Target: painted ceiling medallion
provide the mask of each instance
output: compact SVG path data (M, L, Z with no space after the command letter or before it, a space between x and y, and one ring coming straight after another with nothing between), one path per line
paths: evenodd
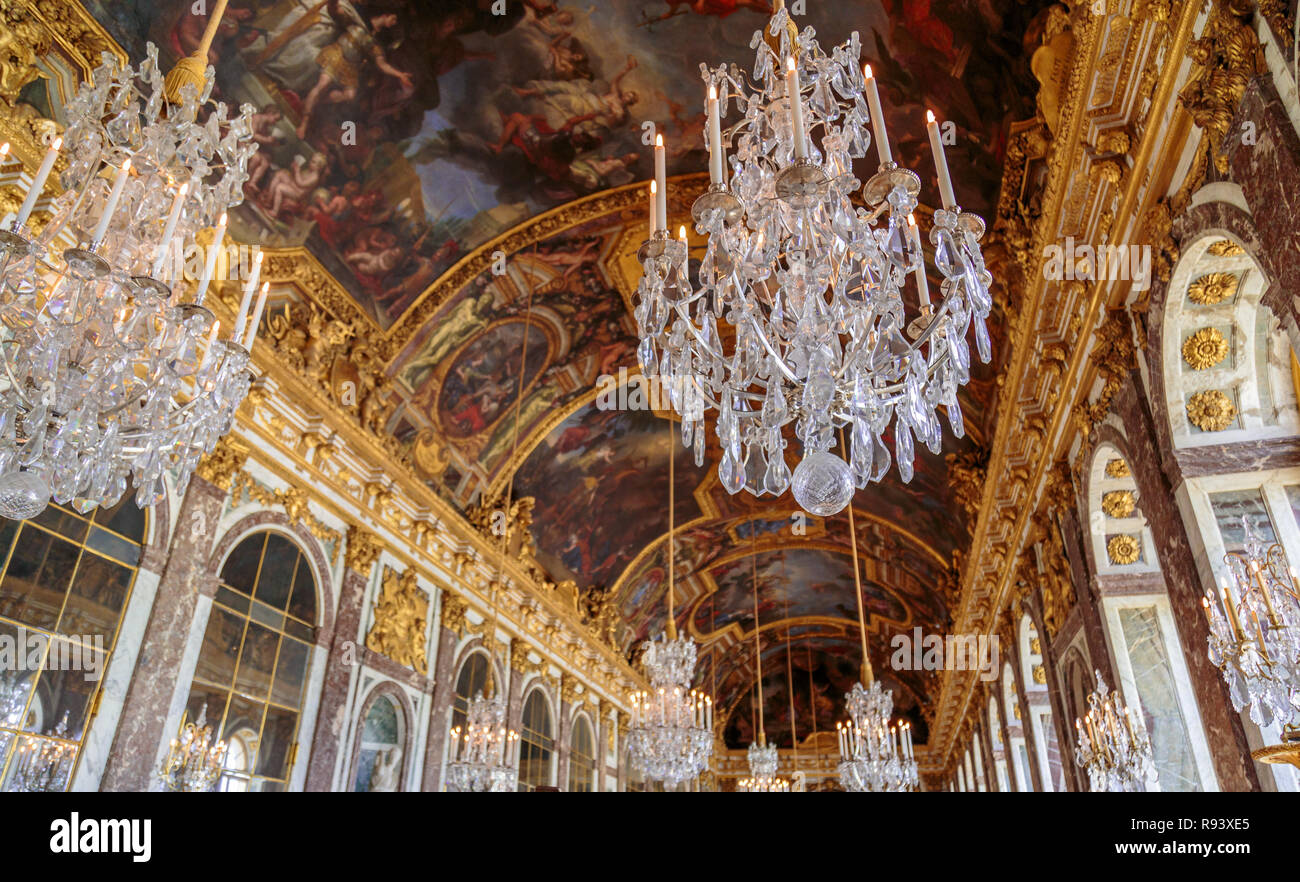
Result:
M1125 518L1131 516L1135 510L1135 498L1133 492L1125 490L1107 492L1102 499L1102 509L1110 518Z
M1128 565L1138 561L1140 554L1140 545L1136 537L1126 534L1120 534L1110 538L1107 543L1107 552L1110 563L1117 565Z
M1201 305L1213 305L1232 298L1236 293L1239 281L1237 277L1229 273L1217 272L1201 276L1194 280L1189 287L1187 295L1190 300Z
M1205 432L1215 432L1224 430L1236 419L1237 408L1221 390L1206 390L1192 395L1186 406L1188 418L1193 425Z
M1127 462L1121 458L1116 458L1108 461L1105 468L1106 475L1111 478L1122 478L1129 477L1131 473Z
M1206 327L1198 330L1186 339L1182 347L1182 355L1187 364L1194 370L1205 370L1222 362L1228 356L1229 348L1227 340L1220 331L1212 327Z

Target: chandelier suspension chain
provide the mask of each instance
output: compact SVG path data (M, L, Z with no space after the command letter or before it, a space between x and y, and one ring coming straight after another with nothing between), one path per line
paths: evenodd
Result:
M674 585L675 579L675 464L674 423L670 414L666 418L668 431L669 499L669 523L667 555L668 559L668 572L667 619L666 632L670 641L677 639L677 631L675 621Z
M757 530L756 521L751 521L750 525L751 533L751 582L754 610L754 642L756 667L758 728L757 733L758 742L762 745L766 743L764 722L762 673L760 635L760 626L758 596L758 584L756 571L757 549Z
M860 673L864 685L870 685L874 678L873 671L868 652L867 633L861 582L853 501L851 497L847 506L855 591L862 655L862 662ZM844 443L843 428L839 432L841 447Z

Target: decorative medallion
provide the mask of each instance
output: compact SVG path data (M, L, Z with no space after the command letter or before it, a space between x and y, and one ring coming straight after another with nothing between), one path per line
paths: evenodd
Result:
M1193 394L1186 404L1187 415L1190 422L1203 431L1209 432L1222 431L1232 424L1238 414L1235 405L1221 390L1207 390Z
M1113 459L1108 461L1105 467L1105 472L1108 477L1113 478L1125 478L1131 476L1131 472L1127 463L1124 459Z
M1140 556L1140 544L1136 537L1126 534L1112 536L1107 543L1107 551L1110 563L1116 565L1127 565L1137 562Z
M1032 678L1035 683L1041 685L1045 685L1047 681L1045 666L1041 665L1034 665L1032 669Z
M1187 364L1194 370L1205 370L1222 362L1228 356L1229 348L1227 340L1220 331L1212 327L1206 327L1198 330L1186 339L1182 347L1182 355Z
M1222 239L1211 244L1208 249L1208 253L1215 256L1223 257L1238 256L1245 253L1243 248L1233 241L1226 239Z
M1135 497L1131 490L1120 490L1104 493L1102 500L1102 509L1111 518L1125 518L1131 516L1135 510Z
M1198 304L1205 305L1213 305L1233 297L1237 290L1239 281L1237 277L1229 273L1216 272L1207 274L1197 278L1191 284L1188 289L1187 295L1189 299Z

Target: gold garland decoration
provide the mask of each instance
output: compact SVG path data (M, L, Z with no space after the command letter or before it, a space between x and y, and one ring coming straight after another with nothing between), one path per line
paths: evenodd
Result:
M1111 564L1128 565L1138 561L1140 554L1140 544L1134 536L1126 534L1122 534L1111 537L1107 544L1107 553Z
M1193 370L1203 370L1213 367L1223 361L1228 356L1229 348L1227 340L1217 328L1206 327L1198 330L1184 341L1181 352L1184 360Z
M1230 399L1220 390L1207 390L1193 394L1186 404L1187 415L1190 422L1202 431L1215 432L1224 430L1236 420L1237 409Z
M1188 289L1187 295L1189 299L1198 304L1205 305L1214 305L1231 298L1236 294L1239 281L1237 277L1230 273L1216 272L1200 276L1192 282Z
M1108 477L1113 478L1125 478L1130 476L1131 472L1127 463L1123 458L1113 459L1108 461L1105 467L1105 472Z

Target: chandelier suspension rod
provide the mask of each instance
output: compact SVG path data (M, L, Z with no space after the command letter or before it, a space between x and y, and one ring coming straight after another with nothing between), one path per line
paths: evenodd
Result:
M751 533L751 583L754 607L754 628L758 725L758 743L762 746L766 745L764 721L762 672L760 644L760 630L757 575L756 576L757 532L756 521L751 521L750 525Z
M786 590L786 599L787 627L786 632L787 654L787 672L789 688L789 697L792 749L792 769L798 772L797 731L795 716L794 685L792 658L793 651L792 646L790 621L790 600L788 584L786 577L786 553L783 549L781 558L782 568L782 583Z
M870 685L874 677L868 652L866 623L862 595L853 500L852 495L847 506L849 525L855 592L860 632L862 655L861 677L864 685ZM838 431L841 449L846 449L843 430L842 426Z
M674 424L670 414L666 418L669 434L669 441L667 449L669 464L669 525L667 555L668 559L668 585L667 608L668 613L666 630L668 641L677 640L675 617L674 591L675 527L675 461Z

